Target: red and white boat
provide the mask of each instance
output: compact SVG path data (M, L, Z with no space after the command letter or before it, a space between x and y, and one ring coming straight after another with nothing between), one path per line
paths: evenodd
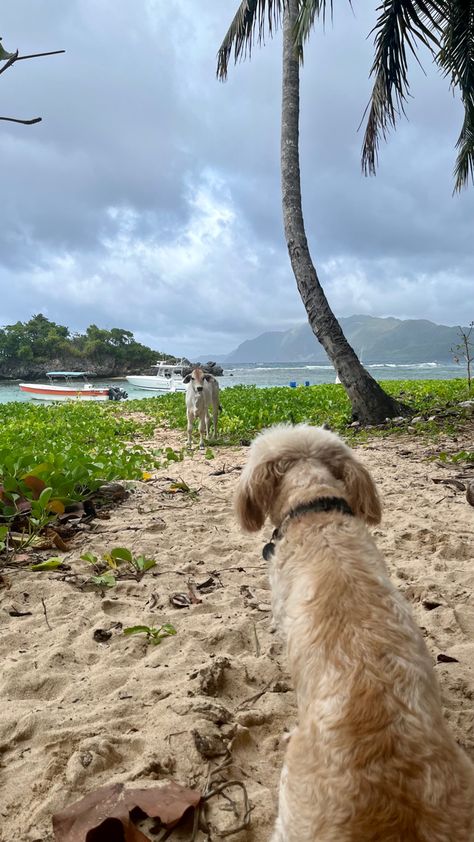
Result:
M116 387L96 387L87 380L87 372L72 372L52 371L46 373L49 382L45 384L33 383L20 383L19 387L21 391L29 395L32 399L59 402L74 400L85 401L99 401L120 400L127 397L127 393Z

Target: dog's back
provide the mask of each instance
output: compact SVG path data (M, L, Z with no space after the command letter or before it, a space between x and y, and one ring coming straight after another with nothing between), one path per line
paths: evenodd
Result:
M364 525L353 519L328 517L326 526L320 527L317 541L310 516L293 528L276 551L274 576L286 594L286 628L289 664L298 698L299 725L289 742L286 760L285 800L287 809L285 842L429 842L467 842L474 838L473 809L474 785L473 767L456 744L442 717L439 693L430 656L405 600L390 584L382 559ZM298 552L293 548L297 531Z
M281 780L279 812L272 842L474 842L474 767L456 743L443 718L438 687L431 658L407 603L391 583L383 560L365 524L380 521L380 501L370 475L340 438L326 431L302 425L277 427L259 436L251 448L250 459L241 476L235 507L242 526L257 531L269 515L278 532L270 568L274 619L287 642L288 660L298 702L298 725L290 739Z

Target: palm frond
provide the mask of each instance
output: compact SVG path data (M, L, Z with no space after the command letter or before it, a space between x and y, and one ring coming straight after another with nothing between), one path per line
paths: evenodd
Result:
M229 60L233 51L235 63L251 56L252 47L256 41L259 45L264 41L266 25L270 36L279 27L284 0L242 0L240 5L218 52L217 61L217 77L222 80L227 79Z
M375 57L370 73L375 79L372 94L361 121L368 115L362 153L362 167L365 174L375 174L380 138L386 138L389 128L394 127L400 115L405 113L405 104L409 94L407 51L411 52L419 64L416 50L419 42L431 49L440 46L440 33L441 23L446 13L447 0L384 0L377 10L380 14L375 26L370 34L375 33Z
M459 149L454 171L455 183L454 192L458 192L467 185L469 178L474 184L474 104L471 99L469 104L465 107L465 115L462 129L455 148Z
M312 29L317 19L322 19L324 26L329 5L330 19L333 20L333 0L300 0L300 7L295 27L294 33L295 45L298 50L302 50L304 44L308 39Z
M464 106L464 122L456 146L458 154L454 172L455 182L454 192L460 191L470 179L474 182L474 0L453 0L449 3L445 20L441 49L436 59L445 74L450 77L452 88L459 88Z
M304 52L303 50L305 41L309 38L312 29L317 19L322 19L324 28L325 25L327 8L329 4L331 20L333 19L333 0L300 0L298 16L294 28L294 34L295 50L299 58L300 63L303 63Z

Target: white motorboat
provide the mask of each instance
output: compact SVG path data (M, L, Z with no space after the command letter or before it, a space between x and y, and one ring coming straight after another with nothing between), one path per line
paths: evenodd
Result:
M182 361L177 364L170 364L163 360L156 363L152 367L157 369L156 374L148 375L127 376L127 380L129 384L135 387L162 393L186 392L186 385L183 381L184 370L190 367Z
M99 401L120 400L127 397L127 393L117 387L97 387L88 381L86 372L74 372L52 371L46 373L48 384L30 383L20 383L19 387L21 391L29 395L32 399L59 402L74 400L85 401Z

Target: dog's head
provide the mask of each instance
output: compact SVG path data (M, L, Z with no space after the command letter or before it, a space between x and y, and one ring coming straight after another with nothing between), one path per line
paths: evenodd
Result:
M249 531L256 531L263 526L266 516L271 513L279 496L282 479L289 470L299 463L302 472L308 462L318 465L344 488L345 495L355 515L372 524L379 523L381 516L381 506L378 494L369 472L355 457L349 447L335 434L325 429L302 424L297 426L279 425L259 434L251 445L249 459L242 473L237 491L235 503L237 516L242 527Z

